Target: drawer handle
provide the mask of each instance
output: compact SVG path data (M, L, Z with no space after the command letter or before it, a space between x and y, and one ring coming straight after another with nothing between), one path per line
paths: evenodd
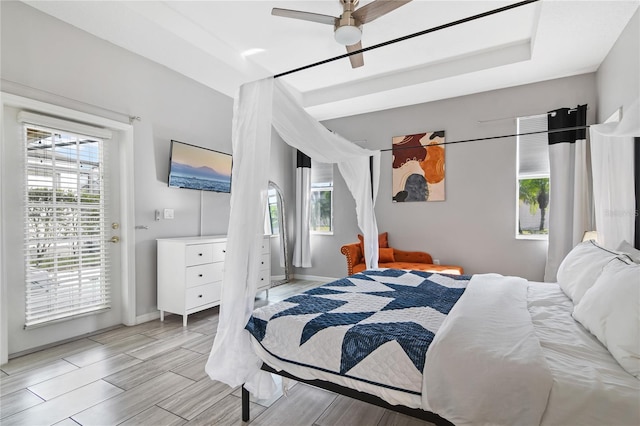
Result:
M199 274L199 277L203 277L203 274Z
M201 298L204 296L201 294L197 296L199 297L197 298Z
M260 263L264 265L264 262L263 261Z
M222 250L223 253L226 253L226 250Z
M261 281L264 281L264 278L261 278Z
M202 256L203 256L203 253L200 253L197 255Z

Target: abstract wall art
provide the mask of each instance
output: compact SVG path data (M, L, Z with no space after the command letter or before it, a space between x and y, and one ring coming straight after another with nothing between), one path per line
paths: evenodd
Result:
M427 201L445 201L445 131L435 131L431 132L392 137L392 155L393 159L392 170L392 194L394 202Z

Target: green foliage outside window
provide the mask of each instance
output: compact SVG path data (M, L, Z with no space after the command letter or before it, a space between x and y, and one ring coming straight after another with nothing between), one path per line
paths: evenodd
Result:
M332 232L332 190L328 189L313 189L311 193L311 198L310 203L311 207L310 218L310 230L317 232Z
M519 179L519 197L520 203L528 204L530 216L535 216L540 210L540 216L538 224L534 227L523 225L523 218L520 216L518 226L520 235L539 234L548 234L548 229L545 223L549 204L549 178L535 178L531 179Z
M275 202L271 203L270 201L269 206L269 215L271 230L271 235L275 235L279 234L279 229L278 212L277 203Z

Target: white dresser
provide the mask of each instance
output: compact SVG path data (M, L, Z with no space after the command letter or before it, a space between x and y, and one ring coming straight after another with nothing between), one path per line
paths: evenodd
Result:
M261 252L261 262L257 285L257 289L256 292L266 291L266 296L268 299L268 293L271 283L271 264L270 241L270 237L267 235L265 235L262 241Z
M186 326L188 315L220 304L221 290L223 275L226 246L227 235L157 239L157 304L160 311L160 320L164 321L164 311L183 315L183 326ZM270 246L269 239L266 235L262 244L261 263L257 291L269 290L270 283Z

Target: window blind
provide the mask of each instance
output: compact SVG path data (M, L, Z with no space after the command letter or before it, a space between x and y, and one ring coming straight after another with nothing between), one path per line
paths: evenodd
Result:
M325 187L333 185L333 164L329 163L322 163L312 160L311 169L311 187Z
M548 137L546 132L548 128L546 113L541 115L526 117L519 117L517 123L518 127L517 132L519 136L517 140L518 150L518 173L519 177L549 175ZM534 132L544 132L527 135L526 133L531 133Z
M105 170L106 159L103 140L92 135L109 136L105 130L48 117L44 120L39 120L37 115L20 114L24 133L24 177L25 291L26 306L25 313L25 328L98 312L111 307L109 246L107 242L108 212L109 203ZM47 127L33 122L41 121L74 130L82 130L93 135L75 133L64 129Z

